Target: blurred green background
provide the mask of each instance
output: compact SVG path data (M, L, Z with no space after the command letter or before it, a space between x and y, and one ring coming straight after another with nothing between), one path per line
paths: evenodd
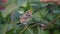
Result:
M5 6L5 9L0 11L0 34L60 34L60 18L57 18L57 20L53 23L52 26L50 25L47 28L46 30L43 30L42 27L41 28L39 23L42 23L46 25L48 25L50 22L53 21L54 19L56 19L57 16L60 16L60 5L58 5L52 2L49 2L49 3L43 3L43 2L40 2L40 0L8 0L8 2L4 5ZM32 11L32 15L33 15L31 20L28 22L28 28L24 30L24 28L25 27L24 24L22 24L19 22L20 17L22 16L25 12L31 8L33 11ZM21 32L23 29L24 31L22 33ZM35 24L36 24L36 25ZM35 26L34 26L35 25Z

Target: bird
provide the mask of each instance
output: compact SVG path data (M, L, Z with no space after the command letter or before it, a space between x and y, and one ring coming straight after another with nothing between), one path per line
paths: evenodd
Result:
M21 21L19 22L23 24L27 24L27 22L29 22L32 17L32 9L30 9L26 11L21 17L19 21Z

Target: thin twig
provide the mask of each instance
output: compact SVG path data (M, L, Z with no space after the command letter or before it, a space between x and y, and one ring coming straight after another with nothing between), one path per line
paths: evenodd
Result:
M43 30L47 29L47 28L55 23L58 18L60 18L59 16L60 16L59 14L55 19L51 21L48 25L43 28Z
M22 31L19 33L22 34L26 29L26 27L24 27Z
M25 26L30 33L33 34L33 31L32 33L26 24Z
M35 24L31 26L29 27L33 27L37 25L38 24Z

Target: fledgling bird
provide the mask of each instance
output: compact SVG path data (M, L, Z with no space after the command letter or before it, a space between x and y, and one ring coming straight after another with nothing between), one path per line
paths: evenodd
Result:
M23 24L27 24L27 22L29 22L32 17L32 9L30 9L25 12L27 13L24 13L21 17L19 21L21 21L19 22Z

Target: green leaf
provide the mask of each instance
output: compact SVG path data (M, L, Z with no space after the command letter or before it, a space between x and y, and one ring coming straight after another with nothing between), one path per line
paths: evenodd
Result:
M38 25L38 34L49 34L49 30L42 30Z
M2 11L2 16L5 17L13 11L17 9L18 9L19 6L15 3L15 0L11 1L12 3L7 6L6 7L4 11Z
M5 25L0 24L0 34L5 34L7 30L7 24L3 24Z
M44 8L40 9L40 12L43 17L47 15L48 13L48 12L47 8Z
M49 20L53 20L56 16L57 15L48 14L47 17Z
M14 34L14 28L12 28L12 29L6 32L6 34Z
M28 0L24 0L22 1L23 0L18 0L18 5L20 6L24 6L22 5L27 6L25 5L27 1Z
M60 34L60 31L59 30L55 30L54 29L53 34Z
M54 23L59 26L60 26L60 20L59 19Z
M31 28L27 28L28 29L23 32L25 34L33 34L33 32Z
M52 9L53 13L57 14L60 14L60 9L54 9L53 11Z
M34 34L38 34L38 26L34 26L36 27L32 27L33 32Z
M42 21L42 14L41 16L40 12L38 12L33 15L34 20L39 22Z
M46 30L44 31L40 29L40 34L49 34L49 30Z
M40 27L38 25L38 34L40 34Z
M23 24L19 24L20 25L16 25L14 28L14 34L20 34L20 32L24 29L24 25Z
M5 17L13 11L17 9L17 5L13 4L8 6L7 6L5 10L5 11L2 12L3 17Z

